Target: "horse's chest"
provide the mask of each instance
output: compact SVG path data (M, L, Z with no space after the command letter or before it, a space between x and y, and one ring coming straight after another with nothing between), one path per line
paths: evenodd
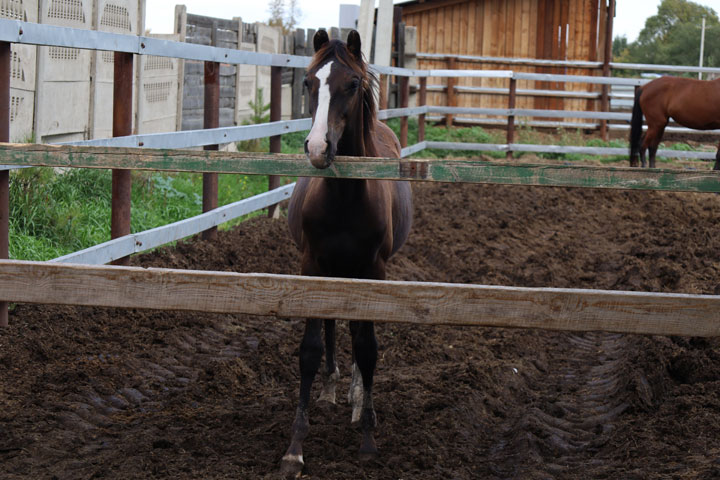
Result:
M377 257L388 237L387 232L386 222L365 215L361 212L349 212L343 215L332 215L319 218L307 217L303 223L303 228L310 254L313 258L324 270L338 273L349 272L364 268L376 261Z

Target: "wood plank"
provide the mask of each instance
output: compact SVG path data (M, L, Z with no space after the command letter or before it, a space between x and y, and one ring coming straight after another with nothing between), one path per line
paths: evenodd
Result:
M467 22L467 41L465 49L465 53L472 55L476 53L475 47L476 45L476 10L477 2L472 1L467 4L467 10L466 14Z
M446 25L445 20L445 9L440 7L435 13L435 26L434 30L435 42L435 53L439 53L443 54L447 53L445 50L445 29Z
M315 176L451 182L602 188L707 192L720 192L720 172L658 169L641 169L626 167L517 164L458 159L389 159L354 157L337 157L333 169L319 170L312 167L303 155L206 151L165 150L95 147L81 147L33 144L0 144L0 164L61 167L104 168L121 168L141 170L185 171L203 173L229 173L298 176ZM500 150L503 145L490 147Z
M720 296L670 294L597 290L531 288L393 281L379 281L264 274L246 274L151 268L68 265L39 262L0 260L0 295L10 302L226 313L238 313L282 317L306 317L438 325L455 325L527 328L573 331L601 331L638 334L704 336L720 336Z
M513 0L513 16L511 17L513 22L513 40L512 47L510 51L513 57L521 57L522 43L522 26L525 12L523 10L523 0Z
M452 8L449 6L441 10L444 11L444 50L440 53L453 53L454 47L452 39L453 33L455 29L455 25L453 22L453 17Z
M477 0L476 5L475 13L476 19L476 39L474 55L483 55L484 47L484 41L485 19L484 15L486 2Z
M466 54L470 53L468 49L469 38L468 37L468 26L469 20L468 16L469 8L469 3L464 3L456 5L456 10L458 11L459 21L458 29L457 27L459 39L457 50L459 54Z
M457 4L450 8L452 17L452 28L450 29L452 32L451 48L449 52L455 54L460 54L464 52L460 49L461 43L461 38L460 36L462 19L461 17L460 10L461 4Z
M470 0L441 0L434 2L422 2L418 4L403 6L403 15L408 14L413 14L421 12L430 11L435 10L439 8L453 6L462 3L468 2Z

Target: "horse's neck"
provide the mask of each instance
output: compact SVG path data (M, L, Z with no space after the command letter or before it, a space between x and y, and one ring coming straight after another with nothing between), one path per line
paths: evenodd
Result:
M376 156L376 150L372 138L372 133L371 123L365 121L362 106L360 106L355 114L348 116L353 120L348 120L345 130L339 141L336 154L344 156ZM328 190L335 199L352 201L359 198L361 194L367 190L367 179L352 179L330 178L325 177L325 180L328 186Z
M348 156L367 156L366 140L361 116L353 121L347 123L353 127L347 128L338 143L337 155ZM367 181L363 179L326 178L324 179L328 186L328 190L332 196L340 201L350 201L359 197L361 193L365 191Z
M337 155L354 156L376 156L376 149L372 140L373 119L365 120L362 106L360 106L357 113L351 115L344 132L338 143Z

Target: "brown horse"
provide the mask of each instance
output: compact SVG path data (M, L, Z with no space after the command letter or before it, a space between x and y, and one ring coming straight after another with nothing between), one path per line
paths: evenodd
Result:
M630 166L637 167L639 154L642 167L646 167L645 150L649 148L649 168L655 168L655 159L657 150L670 116L676 122L688 128L700 130L720 129L720 79L708 81L676 77L664 76L651 81L636 91L631 121L630 140ZM643 113L649 128L642 139ZM720 171L720 144L714 168Z
M406 240L411 226L412 210L411 190L408 182L314 177L299 179L290 202L288 217L290 232L302 255L301 275L373 279L384 279L386 262ZM351 30L346 43L336 40L330 41L326 32L321 30L313 38L315 53L307 72L305 83L309 93L313 124L305 143L305 151L312 165L319 169L331 167L336 155L400 158L400 144L392 131L377 120L376 103L373 92L375 81L362 57L360 35ZM378 349L373 322L350 322L353 362L349 401L353 405L352 422L360 422L362 433L361 454L374 455L377 451L373 436L376 420L372 397L372 389ZM300 348L300 392L290 445L282 460L281 471L288 476L299 476L303 467L302 443L309 430L308 407L312 382L321 365L323 351L322 320L308 318ZM335 388L339 375L335 352L335 320L324 320L325 366L322 372L324 384L320 399L335 403Z

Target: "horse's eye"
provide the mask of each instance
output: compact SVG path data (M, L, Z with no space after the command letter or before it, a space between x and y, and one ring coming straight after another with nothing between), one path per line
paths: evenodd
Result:
M355 78L348 84L347 89L347 90L351 92L356 90L359 88L360 84L360 80L356 78Z

